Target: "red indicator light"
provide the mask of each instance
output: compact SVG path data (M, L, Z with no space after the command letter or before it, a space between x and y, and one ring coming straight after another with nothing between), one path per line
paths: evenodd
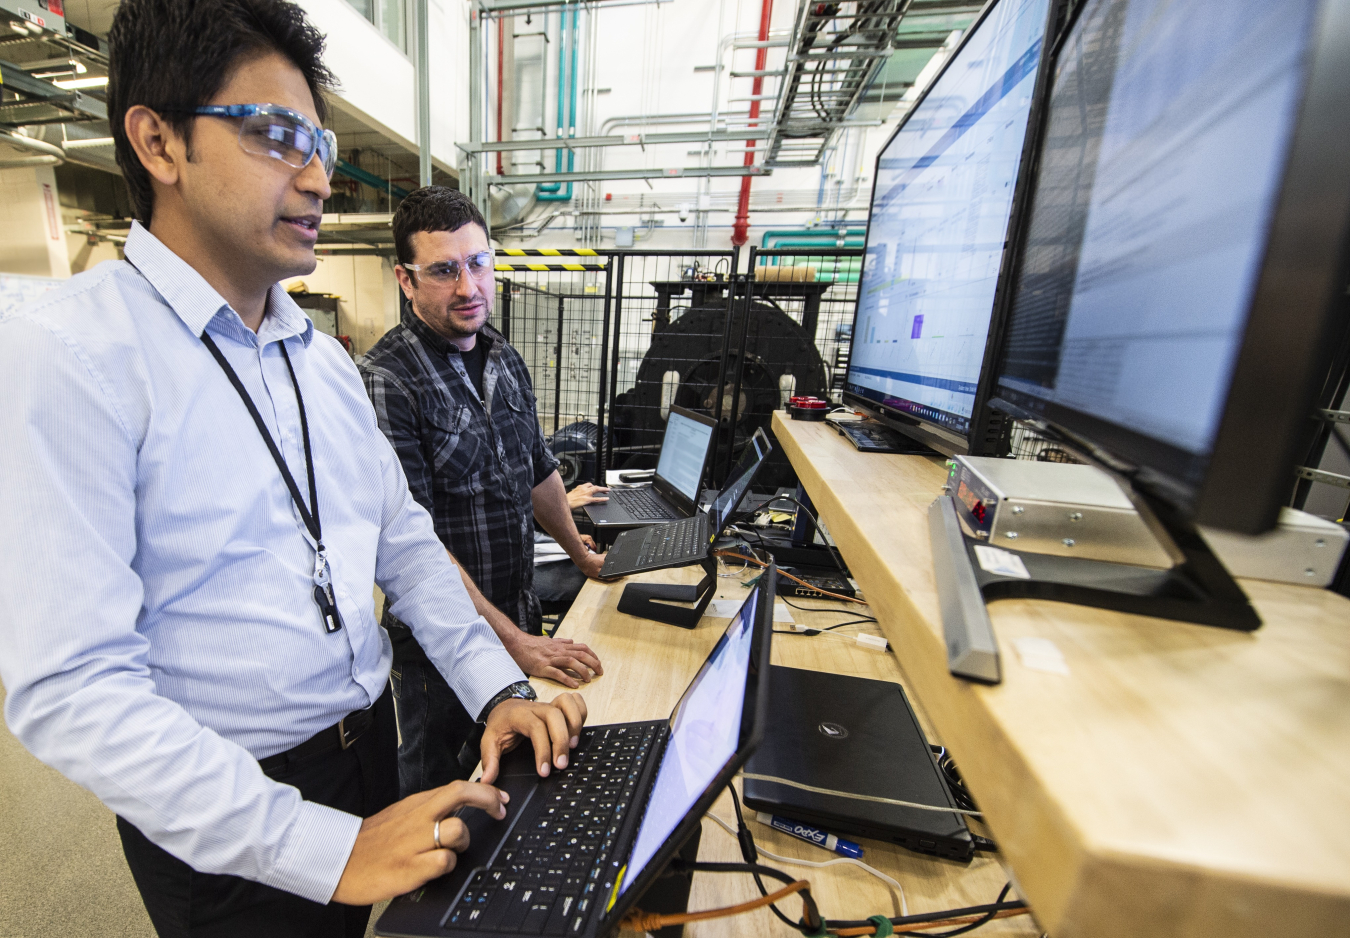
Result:
M986 507L982 501L976 501L971 507L971 514L978 523L983 524L986 519Z

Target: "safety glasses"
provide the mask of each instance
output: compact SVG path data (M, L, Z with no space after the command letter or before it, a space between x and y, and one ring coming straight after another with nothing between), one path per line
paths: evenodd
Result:
M336 135L330 130L320 130L304 115L289 108L271 104L239 104L224 106L201 106L190 109L189 113L240 120L239 144L246 153L271 157L297 169L304 169L317 154L327 177L331 179L338 162Z
M457 283L462 273L467 271L470 277L477 280L485 277L494 270L494 253L489 250L470 255L462 261L448 260L424 265L402 264L405 269L418 272L428 280L440 284Z

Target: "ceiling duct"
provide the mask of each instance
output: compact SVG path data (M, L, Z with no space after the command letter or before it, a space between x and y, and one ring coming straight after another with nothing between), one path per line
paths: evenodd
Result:
M32 166L51 166L58 165L64 161L65 155L61 148L41 140L34 139L17 132L0 129L0 168L12 168Z

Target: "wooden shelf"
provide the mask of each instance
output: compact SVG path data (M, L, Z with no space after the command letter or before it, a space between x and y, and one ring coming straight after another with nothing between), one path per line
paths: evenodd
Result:
M776 411L772 429L874 610L912 690L960 767L1039 922L1054 938L1132 936L1320 936L1350 934L1350 600L1325 591L1256 581L1242 583L1266 624L1249 634L1041 601L1000 601L989 606L1003 661L1003 683L988 688L955 678L947 670L925 514L946 476L942 459L859 453L828 424L794 421ZM1068 675L1027 669L1012 644L1029 635L1052 640L1068 662Z

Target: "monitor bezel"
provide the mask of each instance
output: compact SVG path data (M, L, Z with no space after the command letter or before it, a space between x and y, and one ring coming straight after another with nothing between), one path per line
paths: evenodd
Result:
M660 474L659 469L653 470L652 487L670 502L682 510L685 516L692 516L697 512L698 499L708 472L709 459L717 441L717 421L712 417L672 404L669 409L665 422L666 426L663 430L662 447L657 456L658 468L661 454L664 450L667 435L669 431L669 415L674 414L702 425L710 430L694 495L692 499L683 492L669 479Z
M1209 459L1198 458L1156 439L1057 403L1034 401L998 385L1002 362L994 369L992 406L1035 425L1082 457L1128 479L1139 492L1167 503L1191 522L1252 535L1273 529L1295 486L1295 468L1316 427L1311 418L1333 351L1336 317L1346 295L1350 261L1350 153L1338 136L1350 121L1350 48L1338 36L1350 35L1350 0L1322 0L1315 13L1308 68L1258 275ZM1076 9L1050 59L1056 61L1089 4L1085 1ZM1013 283L1022 260L1020 248L1032 215L1028 209L1019 217L1019 248L1008 281ZM1041 123L1031 181L1039 177ZM1051 88L1046 87L1043 114L1048 113Z
M756 603L751 663L748 675L736 752L718 772L709 785L627 889L621 889L602 919L602 932L616 924L643 896L702 823L703 816L733 779L753 751L763 740L768 718L773 612L776 599L777 567L771 562L756 585ZM673 723L697 677L712 658L711 651L671 712L668 722ZM632 846L636 845L640 822L634 832Z
M1013 193L1004 248L999 267L981 369L967 432L964 436L943 425L890 407L848 389L863 281L860 274L851 327L850 356L841 393L841 401L944 455L1005 455L1007 434L989 431L990 425L1004 420L988 408L994 387L992 380L996 349L1009 297L1012 270L1010 264L1015 248L1014 238L1021 230L1020 217L1026 200L1030 166L1036 154L1035 143L1040 137L1039 128L1047 97L1046 90L1051 48L1057 39L1056 24L1061 19L1066 0L1048 0L1041 55L1038 64L1019 167ZM957 45L876 154L861 268L865 274L881 159L896 137L901 133L998 3L1015 0L988 0Z

